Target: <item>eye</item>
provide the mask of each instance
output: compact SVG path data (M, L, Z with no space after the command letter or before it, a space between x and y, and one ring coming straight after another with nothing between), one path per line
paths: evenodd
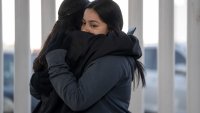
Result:
M99 26L95 24L94 24L89 25L93 28L95 28Z

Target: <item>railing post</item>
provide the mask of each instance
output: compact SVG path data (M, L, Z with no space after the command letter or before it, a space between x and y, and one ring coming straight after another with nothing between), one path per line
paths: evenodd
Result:
M14 83L14 113L30 113L30 100L29 83L30 77L29 79L30 73L30 40L29 31L30 27L29 18L29 0L15 0L15 53L14 58L15 64Z
M128 28L135 27L137 28L136 32L134 34L139 40L140 41L140 45L143 51L144 51L143 48L143 0L129 0L129 1L128 5L129 4L128 8L129 6L129 11L128 16L129 14L128 21L129 19L128 23L129 21L128 26ZM136 87L132 92L130 108L131 112L136 113L144 113L144 90L141 86L141 83L138 88ZM144 55L143 53L143 57L141 59L142 63L143 61ZM138 84L134 85L137 86L137 85Z
M2 50L3 46L3 42L2 38L3 40L2 35L2 0L0 0L0 113L3 113L3 101L4 103L3 96L4 92L3 89L4 85L3 87L4 83L3 78L4 77L3 74L3 48Z
M158 57L158 88L159 86L158 93L159 91L158 100L158 113L174 113L174 101L173 103L174 97L174 58L174 33L174 1L172 0L159 0L159 38Z
M199 98L200 92L200 87L199 89L200 83L200 50L199 52L200 44L200 0L188 0L188 8L187 21L188 19L187 26L187 45L188 49L187 54L188 61L187 62L187 100L187 113L199 113L200 111L200 96Z
M56 19L55 19L56 17L55 10L56 12L55 7L55 1L57 0L41 0L41 17L42 21L41 22L42 26L41 24L42 28L42 43L43 45L52 29Z

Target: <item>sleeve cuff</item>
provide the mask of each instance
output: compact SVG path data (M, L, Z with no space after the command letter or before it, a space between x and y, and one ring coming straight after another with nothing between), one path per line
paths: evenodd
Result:
M67 51L63 49L57 49L52 51L48 53L47 52L46 58L48 66L48 68L52 66L64 64L62 63L65 63L65 58Z

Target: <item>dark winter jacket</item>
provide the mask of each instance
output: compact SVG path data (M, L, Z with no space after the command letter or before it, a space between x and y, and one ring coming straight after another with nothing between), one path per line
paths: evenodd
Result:
M67 41L71 43L70 47L71 48L67 47L67 51L62 49L55 50L51 52L46 56L49 67L50 80L55 90L51 93L46 102L47 106L42 108L49 112L44 113L54 113L56 109L62 109L61 112L63 113L67 112L94 113L129 113L128 108L130 99L132 75L134 71L135 67L135 62L141 55L141 50L137 38L133 37L128 37L124 34L117 36L110 35L106 37L104 36L91 37L87 34L79 32L72 33L73 38ZM64 59L67 57L69 62Z

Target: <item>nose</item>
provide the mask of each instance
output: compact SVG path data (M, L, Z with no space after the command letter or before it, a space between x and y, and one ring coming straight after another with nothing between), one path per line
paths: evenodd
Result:
M85 25L82 25L81 30L81 31L88 32L89 32L89 28Z

